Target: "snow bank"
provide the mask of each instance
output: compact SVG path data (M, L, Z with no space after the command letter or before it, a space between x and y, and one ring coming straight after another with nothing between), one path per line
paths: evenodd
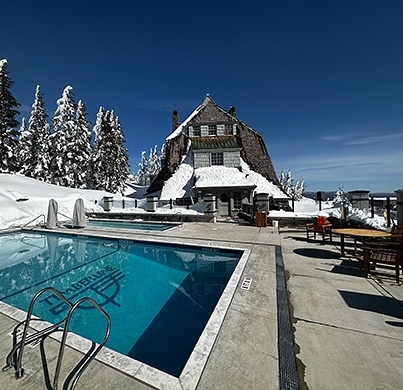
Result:
M99 204L104 196L112 196L112 194L102 191L75 189L67 188L46 183L20 175L4 174L0 174L0 229L18 227L28 223L41 215L46 216L48 207L49 200L53 198L58 202L59 208L59 212L71 218L75 202L79 198L83 198L86 211L103 211L103 209ZM38 223L44 220L38 217Z
M190 195L191 188L193 184L193 175L194 171L193 166L193 154L189 147L188 152L176 172L165 182L161 192L160 199L165 201L167 200L179 198Z

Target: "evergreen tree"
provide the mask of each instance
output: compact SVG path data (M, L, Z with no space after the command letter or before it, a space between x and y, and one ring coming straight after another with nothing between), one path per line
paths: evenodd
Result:
M76 115L76 106L71 86L67 86L64 90L61 98L57 100L57 107L52 121L54 133L50 136L51 156L50 166L52 175L51 179L52 183L67 187L74 186L74 169L75 163L74 159L76 156L72 152L74 145L74 137L77 128Z
M100 107L97 117L96 123L94 127L95 140L93 164L95 188L99 190L105 190L113 193L120 192L123 194L125 187L125 183L129 174L128 165L128 157L127 150L124 145L124 135L119 121L117 117L115 119L113 110L104 111L103 107Z
M20 105L11 93L11 88L14 83L8 76L7 64L7 60L5 59L0 60L0 172L12 172L18 170L19 161L18 160L18 130L15 129L19 126L19 122L14 118L21 113L16 110Z
M165 143L163 144L162 144L159 156L160 164L160 168L162 168L164 164L165 159L166 147Z
M76 128L72 136L69 150L71 154L71 168L72 181L70 186L77 188L90 188L92 148L91 141L92 135L90 129L90 123L87 119L87 110L85 104L80 100L77 105L76 120Z
M292 197L296 200L301 200L303 193L305 190L305 184L304 180L301 182L298 181L294 186L294 179L293 179L291 170L288 170L287 174L286 174L282 171L280 175L280 179L279 180L283 190L288 196Z
M50 126L47 120L48 116L46 112L43 97L39 84L36 88L35 96L26 132L21 135L21 156L22 166L21 170L25 175L39 180L46 181L50 180L49 163L50 158L49 151Z
M148 159L146 156L146 152L142 151L141 159L137 173L134 177L135 182L139 185L145 186L150 184L154 178L159 172L164 164L165 154L165 143L161 147L160 154L157 150L157 145L155 145L154 149L150 149L150 153Z
M139 185L143 186L147 185L148 177L148 160L146 156L146 152L142 150L141 160L139 164L139 169L137 175L137 180Z
M155 145L154 150L150 149L150 154L148 162L148 176L150 177L150 181L151 181L151 177L154 177L159 171L161 167L160 166L160 160L159 155L157 149L157 145Z
M130 172L129 169L129 164L128 149L124 146L125 142L123 128L122 130L121 124L117 115L114 119L114 130L116 142L115 158L115 163L114 165L116 173L115 179L116 183L116 192L120 192L123 196L126 186L126 182ZM112 112L112 119L113 117L113 110Z
M18 157L20 164L20 170L23 174L24 172L24 163L31 150L31 146L29 134L26 123L25 118L24 116L21 121L21 125L19 131L19 132Z
M303 179L301 182L297 181L294 188L294 199L298 201L299 201L302 199L304 191L305 191L305 183Z

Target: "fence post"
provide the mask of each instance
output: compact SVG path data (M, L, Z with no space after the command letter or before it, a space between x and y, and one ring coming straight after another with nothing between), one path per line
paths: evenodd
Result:
M386 199L387 216L387 227L390 227L391 214L390 211L390 198L388 195Z

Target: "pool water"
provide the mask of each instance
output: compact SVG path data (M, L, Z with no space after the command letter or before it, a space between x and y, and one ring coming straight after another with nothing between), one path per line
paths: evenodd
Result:
M165 231L174 227L178 227L178 224L170 223L159 223L153 222L135 221L131 222L127 221L105 220L92 220L92 219L87 222L87 226L90 227L114 229L144 230L147 231Z
M84 296L90 296L107 311L111 318L111 334L106 346L121 353L178 377L191 353L242 254L242 251L140 242L128 240L109 239L50 233L22 233L0 235L0 246L4 248L0 254L0 300L26 311L33 296L44 287L51 286L56 288L73 302ZM97 342L102 340L105 330L105 322L99 312L85 306L75 312L70 328L73 332ZM54 323L65 317L68 309L52 292L41 295L35 306L34 315Z

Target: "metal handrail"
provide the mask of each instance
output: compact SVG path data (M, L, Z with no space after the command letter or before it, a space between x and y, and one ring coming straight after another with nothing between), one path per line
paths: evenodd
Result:
M24 225L21 227L24 228L28 225L36 220L41 217L43 217L43 222L45 225L45 215L43 214L38 215L40 216L35 217L35 218Z
M59 214L68 219L72 221L73 219L73 218L66 215L60 212L57 212L57 214Z
M168 217L166 217L165 222L168 222L172 220L172 218L179 214L180 216L180 222L182 226L183 224L183 214L181 212L177 212Z
M74 312L82 303L87 302L91 303L105 318L107 326L104 338L102 342L98 346L91 354L87 356L73 369L74 374L72 376L68 376L63 386L63 390L67 389L71 381L73 382L69 389L73 390L74 389L79 379L84 371L102 348L106 343L109 337L110 333L111 321L109 316L103 308L96 302L92 298L88 297L84 297L77 301L70 309L66 319L62 340L60 346L58 359L56 368L55 372L54 383L54 390L57 390L58 379L59 375L67 337L69 325ZM77 368L77 372L74 372L76 370Z
M11 351L7 356L6 361L6 365L3 369L3 371L10 369L13 365L13 356L19 351L15 360L14 369L15 367L15 375L16 379L23 377L24 370L22 367L22 357L25 345L35 341L47 334L55 330L65 322L65 318L56 324L50 326L27 337L28 330L32 315L33 308L35 303L39 296L48 291L52 291L62 299L70 308L74 305L62 294L56 289L52 287L46 287L35 294L30 303L26 318L22 337L20 342L15 345Z
M18 379L22 377L24 373L22 366L22 357L25 345L38 340L48 335L57 330L60 326L64 325L63 335L61 341L53 382L53 390L57 390L61 366L71 318L75 310L84 302L88 302L94 306L106 319L106 332L103 340L95 350L92 346L84 358L76 365L67 377L63 385L63 390L67 390L71 382L70 390L74 389L81 375L105 344L109 338L110 332L111 321L109 316L102 307L89 297L82 298L73 304L61 293L56 289L52 287L46 287L38 292L32 299L28 310L21 341L15 344L11 351L7 356L6 361L6 365L1 371L6 371L14 366L15 372L15 378ZM39 296L48 291L52 291L54 293L70 307L68 314L64 319L55 324L48 327L27 337L28 330L32 315L33 307ZM17 326L18 328L22 323Z

